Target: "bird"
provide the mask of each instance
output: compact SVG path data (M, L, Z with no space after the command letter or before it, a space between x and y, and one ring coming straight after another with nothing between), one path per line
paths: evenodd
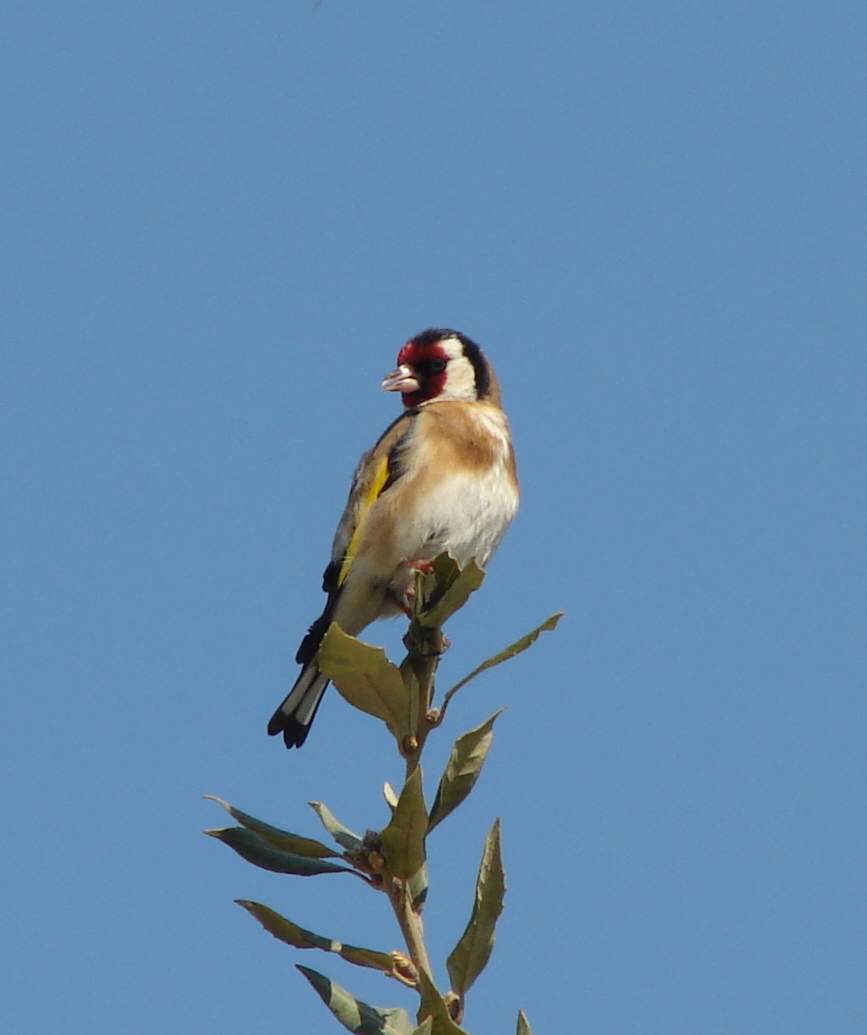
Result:
M338 523L321 588L328 595L321 615L313 622L297 650L296 661L302 666L298 679L267 724L268 735L281 734L287 748L303 746L329 681L317 666L317 651L332 621L353 637L375 620L409 612L415 570L426 570L432 559L447 551L463 568L471 559L484 568L518 509L519 491L513 446L496 376L480 346L460 331L432 327L410 338L398 351L396 368L381 381L382 390L400 393L404 409L361 458L354 473L346 506Z

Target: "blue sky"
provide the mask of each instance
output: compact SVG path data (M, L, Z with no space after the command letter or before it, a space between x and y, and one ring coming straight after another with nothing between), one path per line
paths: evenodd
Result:
M307 799L321 799L356 830L385 823L378 787L400 775L385 732L330 693L304 751L287 753L263 728L294 673L293 651L321 604L319 580L355 459L394 415L397 402L377 389L403 340L429 324L454 325L484 344L500 376L517 448L524 503L481 592L451 624L445 684L558 608L568 612L560 630L458 696L427 764L430 791L454 737L505 704L486 771L469 802L432 837L428 936L439 968L466 920L484 830L501 816L508 892L494 957L469 997L468 1030L510 1033L520 1005L537 1032L841 1035L864 1031L865 462L864 5L854 4L194 2L6 3L0 6L3 232L2 506L6 826L1 929L9 984L0 999L0 1027L9 1032L330 1032L338 1029L291 964L317 967L375 1004L412 1004L395 983L277 945L231 899L258 898L315 931L386 950L400 944L381 900L337 878L297 881L257 871L199 832L222 821L207 791L287 828L318 834ZM367 632L396 653L402 629L395 622Z

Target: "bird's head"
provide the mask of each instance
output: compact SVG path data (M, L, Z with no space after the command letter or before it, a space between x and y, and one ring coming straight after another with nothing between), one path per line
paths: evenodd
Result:
M427 329L406 342L397 356L397 368L382 381L383 391L401 391L404 407L413 407L435 400L457 400L470 401L486 399L499 403L496 382L491 368L478 345L460 332L446 329Z

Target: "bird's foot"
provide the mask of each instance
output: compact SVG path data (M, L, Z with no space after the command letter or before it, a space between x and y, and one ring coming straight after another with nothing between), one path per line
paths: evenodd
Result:
M414 582L411 582L397 601L399 606L407 618L411 620L415 618L415 610L416 590Z
M400 567L408 568L413 571L421 572L423 574L432 574L434 571L434 563L432 559L419 558L415 559L405 560L400 563Z
M407 618L412 620L415 616L416 592L416 580L412 579L397 603ZM434 569L433 561L429 559L419 558L401 561L400 567L425 575L433 573Z

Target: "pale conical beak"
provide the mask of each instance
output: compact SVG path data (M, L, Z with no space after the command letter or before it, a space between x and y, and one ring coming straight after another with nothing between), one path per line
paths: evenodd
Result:
M411 367L405 365L401 365L385 377L381 383L381 388L385 391L399 391L403 393L413 392L419 390L419 383Z

